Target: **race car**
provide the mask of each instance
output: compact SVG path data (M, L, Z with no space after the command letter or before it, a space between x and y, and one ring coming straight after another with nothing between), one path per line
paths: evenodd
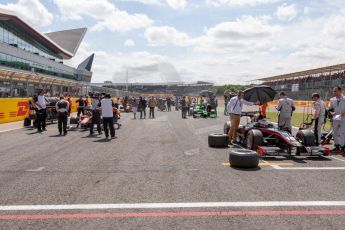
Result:
M300 130L295 137L289 133L278 129L271 123L264 119L260 119L255 118L255 113L251 112L244 112L241 116L249 116L252 120L245 125L240 125L237 131L237 140L239 144L251 150L257 151L260 156L294 155L326 156L330 154L330 149L326 147L316 146L314 134L309 130ZM228 133L230 128L230 120L224 124L224 133Z
M194 104L192 110L193 118L197 118L200 117L205 118L209 117L211 118L215 118L217 117L217 113L215 109L211 108L208 109L208 105L206 104Z

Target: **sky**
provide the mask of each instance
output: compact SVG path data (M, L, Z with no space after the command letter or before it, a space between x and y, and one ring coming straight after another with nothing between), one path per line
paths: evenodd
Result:
M345 63L345 0L190 0L0 0L0 8L16 12L20 17L42 33L82 27L87 27L88 31L75 57L65 63L74 67L90 55L95 52L92 82L110 81L115 82L125 82L127 75L129 82L187 82L206 81L218 84L246 84L260 78L336 64Z

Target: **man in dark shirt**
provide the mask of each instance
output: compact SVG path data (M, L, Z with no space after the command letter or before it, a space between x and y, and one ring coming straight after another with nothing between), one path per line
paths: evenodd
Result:
M140 119L143 119L143 113L144 115L144 119L146 119L146 112L147 102L144 98L140 96L139 99L138 110L139 108L140 114Z
M68 101L64 100L64 98L63 96L59 98L61 99L56 103L56 110L58 113L58 125L59 135L62 135L62 130L64 135L67 135L67 122L69 106L70 106Z
M77 117L79 117L82 112L82 115L84 115L84 109L87 104L85 99L81 96L80 96L78 100L75 102L78 104L77 113Z

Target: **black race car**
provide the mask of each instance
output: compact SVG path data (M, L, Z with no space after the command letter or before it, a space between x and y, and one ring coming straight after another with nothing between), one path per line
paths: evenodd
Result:
M288 132L277 129L274 125L259 117L253 112L243 112L242 116L250 117L251 120L245 125L240 125L237 131L237 140L239 144L247 148L258 152L260 156L294 155L311 155L326 156L330 154L330 150L326 147L316 146L314 134L309 130L300 130L295 137ZM228 133L230 128L230 120L224 124L224 133Z

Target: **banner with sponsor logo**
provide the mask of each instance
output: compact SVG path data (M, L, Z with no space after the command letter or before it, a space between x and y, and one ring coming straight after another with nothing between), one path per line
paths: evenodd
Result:
M31 100L31 98L0 98L0 124L5 123L24 120L28 115L29 113L29 100ZM77 109L76 100L79 98L71 98L72 102L72 112L75 112Z

